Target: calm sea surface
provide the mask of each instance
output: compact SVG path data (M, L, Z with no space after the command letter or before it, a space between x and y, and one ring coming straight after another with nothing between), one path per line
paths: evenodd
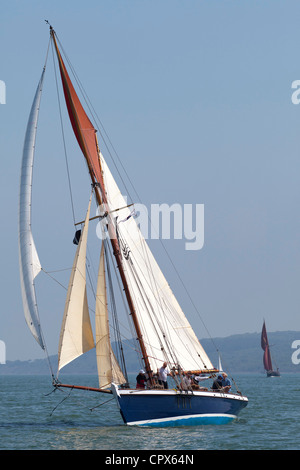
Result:
M283 375L279 378L267 378L263 375L242 375L233 377L240 389L249 399L249 404L241 413L239 418L230 424L219 426L207 426L152 429L124 426L115 402L110 396L91 392L70 391L66 389L53 392L49 376L0 376L0 450L157 450L300 450L300 374ZM90 377L73 377L63 377L62 382L97 386L96 378Z

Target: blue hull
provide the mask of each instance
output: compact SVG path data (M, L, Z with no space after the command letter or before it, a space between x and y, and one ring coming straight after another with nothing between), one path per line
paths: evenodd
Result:
M208 392L179 392L175 390L119 390L114 386L113 391L118 403L121 415L125 423L129 425L152 426L181 426L215 424L225 424L235 419L241 410L249 403L247 398L239 395Z

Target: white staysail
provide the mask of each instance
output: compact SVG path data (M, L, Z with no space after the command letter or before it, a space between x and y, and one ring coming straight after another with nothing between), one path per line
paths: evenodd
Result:
M122 384L126 382L126 380L115 357L111 346L109 329L109 325L107 301L107 295L105 273L104 241L103 243L101 251L98 275L96 298L95 320L96 324L96 352L98 373L99 383L99 387L104 389L110 386L113 381L116 384Z
M198 340L176 299L141 233L138 226L131 213L102 155L100 155L109 208L109 212L118 210L115 214L119 217L115 221L122 255L124 271L135 307L144 342L152 370L156 372L166 359L171 366L179 365L184 370L198 370L213 369L213 365Z
M19 253L20 275L22 297L24 313L26 321L30 330L43 350L45 347L41 331L34 284L34 279L41 270L41 266L34 242L31 230L31 217L32 183L35 144L38 118L45 68L41 76L35 95L28 121L23 150L20 183L19 208Z
M91 199L90 199L88 209L84 225L76 252L69 283L59 343L58 362L58 370L95 346L93 337L88 308L86 285L86 251Z

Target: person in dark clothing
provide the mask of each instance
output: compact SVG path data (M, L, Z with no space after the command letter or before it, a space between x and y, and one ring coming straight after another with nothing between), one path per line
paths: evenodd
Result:
M139 373L136 378L136 388L139 389L145 389L145 385L147 381L147 379L144 370L140 370Z
M222 375L219 375L214 381L212 385L212 390L216 391L220 391L221 390L223 386L222 385L222 379L223 379Z

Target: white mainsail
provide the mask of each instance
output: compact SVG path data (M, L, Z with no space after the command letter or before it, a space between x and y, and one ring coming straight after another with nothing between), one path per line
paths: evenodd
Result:
M76 252L69 283L59 343L58 362L58 370L95 346L93 337L88 308L86 285L86 253L89 219L91 203L91 197L88 208L84 225Z
M43 350L45 348L41 330L37 304L34 283L34 279L41 270L41 266L33 238L31 228L31 217L32 183L35 144L38 118L45 68L42 73L35 95L28 121L24 142L20 182L19 209L19 253L20 275L22 297L24 313L26 321L31 332Z
M110 386L113 381L116 384L122 384L126 382L126 380L115 357L111 346L109 328L106 282L105 273L105 268L104 243L103 241L101 250L98 277L96 297L95 322L96 322L96 352L98 373L99 387L104 389Z
M115 221L120 245L122 251L124 271L135 307L140 327L152 370L156 372L166 359L170 365L179 365L184 370L198 370L213 369L213 365L204 350L184 314L140 231L138 226L131 213L101 153L100 157L110 212L117 210L118 217Z

